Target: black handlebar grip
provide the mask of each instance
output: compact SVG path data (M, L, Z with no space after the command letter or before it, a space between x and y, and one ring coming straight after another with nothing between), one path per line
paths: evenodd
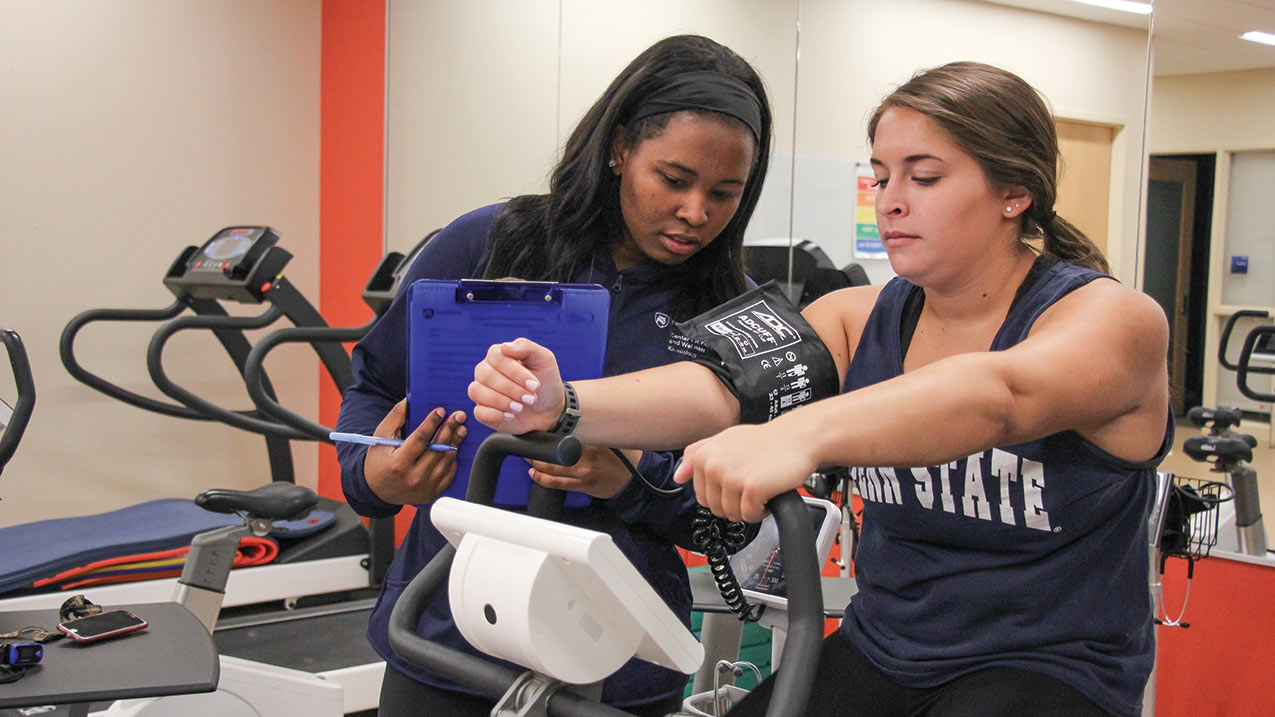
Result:
M1270 315L1265 310L1242 310L1231 314L1225 325L1220 339L1218 353L1218 361L1224 367L1233 371L1238 370L1238 366L1229 362L1226 357L1230 336L1237 321L1242 318L1266 318Z
M516 436L502 433L493 433L484 440L477 451L471 469L466 501L492 506L495 500L496 486L502 463L506 457L517 456L560 465L572 465L580 459L582 448L580 442L575 437L536 432Z
M17 396L12 414L0 435L0 473L14 454L28 423L34 408L36 397L34 382L27 353L20 337L15 331L0 328L0 341L5 344L13 374Z

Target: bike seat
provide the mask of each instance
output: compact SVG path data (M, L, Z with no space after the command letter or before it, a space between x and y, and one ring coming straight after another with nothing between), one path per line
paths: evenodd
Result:
M1210 436L1203 435L1188 437L1184 443L1184 452L1194 460L1200 461L1233 463L1242 462L1250 462L1252 458L1252 446L1240 436Z
M1188 419L1195 425L1201 427L1212 427L1216 430L1223 430L1232 426L1240 425L1241 419L1241 413L1240 409L1208 408L1196 406L1190 409L1187 414Z
M232 514L246 514L251 517L273 520L291 520L298 519L309 513L317 504L318 500L314 492L303 486L285 482L273 482L249 491L242 491L227 489L210 489L199 494L195 499L196 505L212 512Z

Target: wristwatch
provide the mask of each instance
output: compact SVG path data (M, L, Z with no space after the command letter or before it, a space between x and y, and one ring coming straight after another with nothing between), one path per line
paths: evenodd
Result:
M576 427L580 418L579 402L577 392L569 382L563 382L562 386L564 395L564 406L563 411L554 425L547 429L547 433L558 435L570 435Z

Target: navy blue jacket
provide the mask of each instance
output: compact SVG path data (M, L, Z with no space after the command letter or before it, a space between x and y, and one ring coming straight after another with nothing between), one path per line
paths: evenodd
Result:
M695 506L694 493L689 488L675 497L658 497L632 481L610 500L592 499L586 508L567 511L570 523L610 534L617 545L683 622L689 625L691 598L685 567L673 543L691 548L690 528ZM674 295L683 282L694 279L684 267L648 263L617 271L608 251L597 251L592 266L573 278L572 282L600 284L612 290L604 374L613 375L670 363L684 358L668 348L675 331L667 312ZM406 292L401 293L377 324L353 349L354 383L344 394L337 425L338 430L370 434L406 392ZM389 570L371 618L368 635L375 650L395 668L423 682L459 692L473 691L406 663L390 650L387 633L388 616L401 591L446 542L429 521L427 505L419 510ZM486 262L485 249L489 229L502 204L475 210L455 220L430 240L410 269L406 284L419 279L456 279L481 277ZM635 658L604 682L603 701L621 707L648 703L683 692L686 676ZM397 513L402 506L383 502L369 488L362 469L367 447L343 443L337 445L344 493L351 507L366 517L385 517ZM418 625L419 634L477 655L454 626L445 590ZM655 486L671 488L674 455L646 452L637 467Z

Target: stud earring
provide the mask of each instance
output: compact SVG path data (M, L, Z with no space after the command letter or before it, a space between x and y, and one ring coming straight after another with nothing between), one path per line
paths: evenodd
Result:
M1013 207L1008 206L1007 205L1005 209L1006 213L1010 213L1013 211Z
M616 163L615 159L611 159L608 163L608 167L612 169L616 167Z

